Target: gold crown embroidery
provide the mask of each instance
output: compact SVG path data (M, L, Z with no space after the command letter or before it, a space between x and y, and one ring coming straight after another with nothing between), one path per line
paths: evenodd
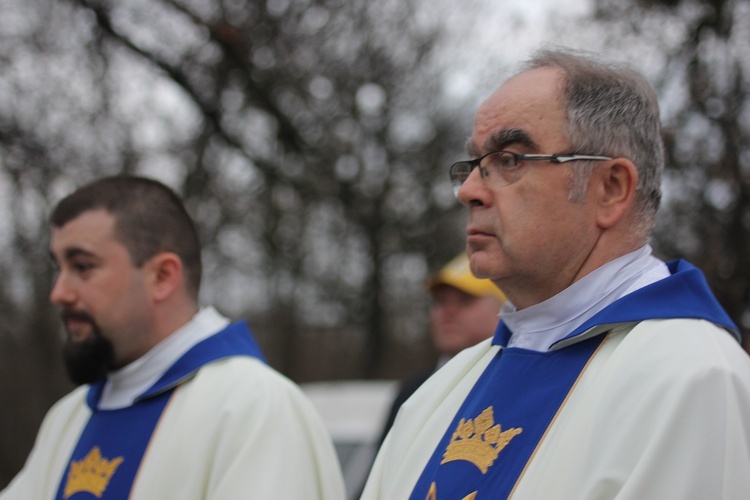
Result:
M468 461L478 467L483 475L488 470L504 447L509 443L511 439L522 432L522 428L512 428L502 433L500 424L495 424L494 419L493 406L489 407L473 420L461 418L441 460L441 465L451 461L462 460Z
M118 457L111 460L102 457L99 447L95 446L88 454L85 458L79 461L72 461L70 467L64 493L64 498L68 498L74 494L83 491L88 492L99 498L101 498L110 481L112 476L118 467L123 461L124 457Z

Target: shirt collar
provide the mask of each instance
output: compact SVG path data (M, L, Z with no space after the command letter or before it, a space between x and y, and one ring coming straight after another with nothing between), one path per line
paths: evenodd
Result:
M166 338L141 357L121 369L110 373L104 386L97 408L104 409L114 409L130 406L138 396L151 386L180 358L195 345L229 325L229 320L221 315L212 307L207 307L202 309L188 322Z
M666 264L652 256L652 249L648 244L602 266L548 300L519 311L510 302L506 302L501 309L500 316L504 324L512 333L506 347L515 347L544 352L548 351L551 345L565 337L600 311L619 299L632 292L671 275Z

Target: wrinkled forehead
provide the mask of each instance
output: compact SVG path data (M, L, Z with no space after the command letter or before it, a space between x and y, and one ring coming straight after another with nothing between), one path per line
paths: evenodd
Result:
M478 155L512 146L518 146L528 151L536 151L565 143L565 129L567 118L562 93L563 78L560 70L552 68L537 68L519 74L507 81L487 98L480 106L475 119L473 133L467 144L467 148L470 154Z

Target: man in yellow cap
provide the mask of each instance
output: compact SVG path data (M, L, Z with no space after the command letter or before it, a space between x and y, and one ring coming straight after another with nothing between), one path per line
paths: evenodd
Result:
M474 345L492 336L498 324L498 315L501 305L506 301L504 293L488 279L475 278L470 269L467 254L462 252L429 278L428 285L432 298L432 305L430 313L430 334L435 348L440 355L437 365L430 369L416 374L403 382L391 408L382 436L384 438L391 426L400 407L433 372L461 350Z
M433 301L430 315L431 323L431 336L436 349L441 354L440 365L465 348L472 346L492 336L497 326L500 307L505 300L504 294L489 279L478 279L471 272L467 255L463 252L430 278L429 287Z

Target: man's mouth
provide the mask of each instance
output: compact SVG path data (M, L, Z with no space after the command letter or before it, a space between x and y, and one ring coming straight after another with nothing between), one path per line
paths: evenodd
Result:
M467 234L467 238L472 239L476 239L484 237L492 237L493 235L492 233L476 228L468 228L466 234Z
M76 342L84 340L91 331L94 323L92 318L86 313L75 311L63 311L60 315L62 322L71 341Z

